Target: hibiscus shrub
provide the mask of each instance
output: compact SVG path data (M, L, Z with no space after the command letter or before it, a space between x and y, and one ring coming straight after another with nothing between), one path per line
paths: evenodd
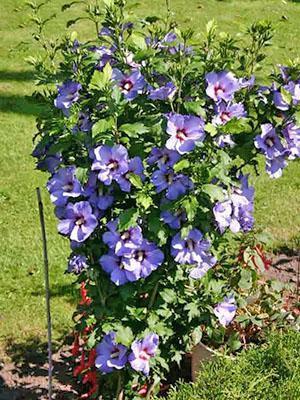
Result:
M272 36L270 24L263 22L252 25L243 41L238 42L225 33L217 35L215 23L209 23L204 41L195 40L192 30L180 31L168 15L166 19L152 17L128 21L123 0L105 0L101 6L88 6L86 18L95 23L97 35L93 40L81 43L74 32L61 42L43 42L48 58L30 59L36 68L38 82L44 87L37 96L46 105L38 121L38 142L34 151L38 168L52 173L47 185L58 221L58 231L70 240L71 253L67 270L77 275L82 297L74 317L76 331L73 354L81 359L75 373L87 390L85 397L101 395L103 399L148 397L160 391L162 382L169 382L178 377L175 367L200 340L216 348L223 346L235 351L280 317L281 297L278 285L260 281L260 272L269 266L256 236L252 234L254 189L248 182L247 171L257 172L257 159L262 152L266 160L266 169L271 178L279 177L288 160L299 156L300 129L297 124L300 98L299 70L296 65L280 69L272 86L258 86L253 74L264 57L263 53Z

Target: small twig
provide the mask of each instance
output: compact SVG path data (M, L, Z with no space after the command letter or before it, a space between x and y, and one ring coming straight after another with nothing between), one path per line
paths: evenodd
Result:
M51 400L52 398L52 371L53 367L52 360L52 339L51 322L50 299L49 271L48 255L47 248L47 240L46 236L45 223L43 209L43 204L40 191L40 188L36 188L37 196L39 211L39 215L42 235L43 247L44 268L45 290L46 307L47 323L48 345L48 364L49 362L48 370L48 399Z
M159 281L158 281L155 286L153 291L149 302L148 309L151 309L155 301L159 285Z

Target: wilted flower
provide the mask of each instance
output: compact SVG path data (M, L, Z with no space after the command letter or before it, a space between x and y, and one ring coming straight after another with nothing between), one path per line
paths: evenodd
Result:
M238 79L230 72L225 71L217 72L212 72L208 73L205 78L207 82L207 86L206 93L209 97L216 101L224 100L225 102L232 101L235 92L239 90L241 87Z
M128 155L127 151L125 147L121 145L115 145L112 147L105 145L94 148L94 155L95 157L92 166L92 171L99 171L98 175L98 179L106 185L110 185L112 182L112 180L116 180L118 183L118 179L128 171Z
M129 101L135 99L138 95L142 93L146 85L145 79L141 74L139 70L135 70L129 75L124 75L121 71L117 69L113 69L113 75L112 77L113 81L117 82L119 87L125 98Z
M146 375L148 375L150 371L150 359L155 356L157 351L159 342L159 338L157 334L152 333L147 335L144 339L134 341L131 346L132 353L129 355L128 359L132 368L137 371L144 373Z
M68 202L69 198L74 198L78 197L83 194L83 190L80 183L75 175L76 168L73 166L69 166L71 167L62 168L57 171L47 183L47 188L50 193L50 198L53 204L57 206L64 206Z
M82 242L86 240L93 232L98 224L97 220L88 201L82 201L74 204L68 204L65 211L64 218L59 222L58 226L58 230L61 234L65 235L69 235L71 240L77 242Z
M214 309L214 313L218 319L221 325L225 327L231 323L231 322L234 318L236 313L237 307L235 303L235 300L233 296L229 296L224 298L223 302L219 303Z
M102 341L97 345L96 350L96 356L95 365L97 369L104 373L108 373L124 368L128 360L127 355L127 347L121 344L116 344L116 333L111 331L103 337Z
M54 104L57 108L62 110L66 115L68 114L68 110L74 103L78 101L79 97L79 92L82 88L81 84L71 81L69 81L62 84L62 85L58 87L58 95L54 101Z
M88 268L87 258L83 255L75 255L71 257L69 261L68 266L67 272L77 274L79 274L84 270Z
M168 115L167 129L167 133L171 136L166 143L166 147L171 150L177 150L181 154L192 151L197 143L202 142L205 136L204 129L204 122L201 118L193 116L187 115L173 114Z

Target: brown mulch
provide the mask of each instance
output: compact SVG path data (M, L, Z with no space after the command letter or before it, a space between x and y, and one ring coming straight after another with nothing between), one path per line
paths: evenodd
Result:
M6 351L10 361L5 363L0 361L0 400L46 400L48 387L47 348L36 338L34 338L24 345L9 344ZM58 400L65 400L78 399L79 396L72 386L73 381L72 372L73 367L71 354L69 352L70 345L66 343L63 347L54 352L53 359L53 399ZM300 257L299 254L280 254L273 256L272 265L266 273L266 279L276 279L282 282L290 283L294 293L299 292Z

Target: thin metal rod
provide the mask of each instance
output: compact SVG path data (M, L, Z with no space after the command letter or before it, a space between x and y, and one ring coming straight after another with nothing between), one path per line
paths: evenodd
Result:
M52 357L52 332L50 302L50 296L49 273L49 268L47 246L47 242L45 224L43 208L43 204L41 196L40 188L36 188L37 197L42 237L43 247L44 269L45 291L46 306L47 324L48 346L48 398L50 400L52 400L52 372L53 368Z

